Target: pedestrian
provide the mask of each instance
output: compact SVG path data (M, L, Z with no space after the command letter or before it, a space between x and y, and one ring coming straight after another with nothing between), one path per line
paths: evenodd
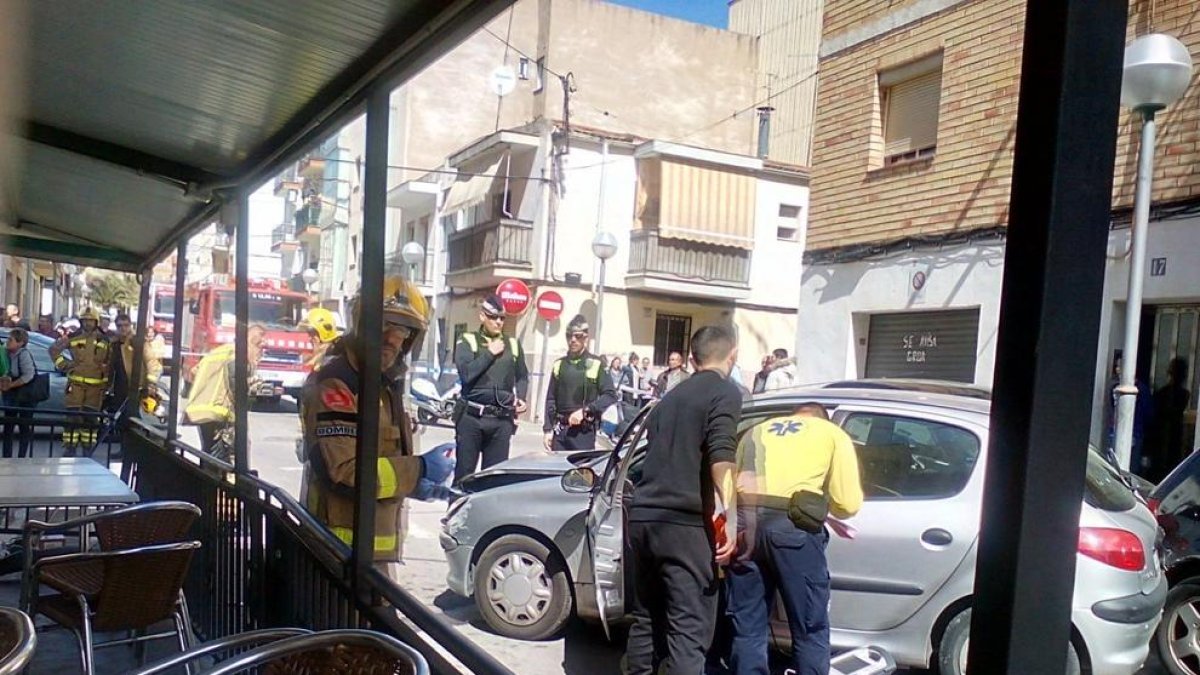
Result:
M65 457L74 456L80 447L90 456L98 439L96 414L102 409L111 374L111 346L108 336L99 330L99 314L93 308L86 308L80 315L81 329L61 339L49 348L49 354L58 369L67 375L68 382L65 399L65 406L68 412L68 422L64 428L62 439ZM63 353L70 350L70 359Z
M766 391L766 383L771 371L771 366L774 360L774 354L765 354L762 359L760 369L755 375L754 381L752 387L752 393L758 394Z
M405 534L404 522L405 498L411 496L421 500L448 499L455 494L443 485L453 472L454 446L447 443L419 456L415 454L410 423L394 389L391 373L421 340L428 325L428 306L418 288L397 277L385 279L381 349L381 372L373 376L381 379L377 469L378 481L373 549L375 564L393 579L397 577L395 565L402 559ZM364 346L361 336L361 298L357 296L351 302L351 332L342 338L338 354L309 376L304 387L302 431L308 462L305 469L305 507L346 545L354 545L355 484L358 406L363 376L360 365Z
M1163 475L1167 474L1192 451L1191 438L1185 439L1184 428L1184 419L1189 407L1191 393L1185 386L1188 380L1189 365L1186 358L1177 357L1170 360L1167 367L1167 382L1152 394L1154 417L1152 435L1158 450L1158 456L1162 458Z
M657 395L661 398L690 376L684 365L684 360L682 354L678 352L671 352L668 357L668 368L661 373L657 378L656 389Z
M615 386L621 377L623 369L623 363L621 355L614 355L608 362L608 374Z
M648 401L654 398L656 394L657 385L656 378L653 372L653 366L649 357L643 357L641 361L641 369L640 367L641 380L639 384L640 398L644 401Z
M797 376L797 368L794 360L789 357L786 349L779 348L774 350L764 386L764 391L770 391L788 388L794 386Z
M484 469L506 460L509 455L511 438L515 430L515 418L527 411L528 373L525 355L517 338L503 335L504 311L501 299L495 294L486 297L481 303L479 317L481 324L479 331L464 334L455 345L454 358L462 389L454 414L456 429L457 461L455 472L455 486L476 470L478 464Z
M732 627L731 669L735 675L768 672L770 621L778 594L785 609L791 634L790 671L800 675L827 675L830 665L829 597L830 579L825 551L829 537L824 525L829 515L842 519L853 516L861 508L863 497L856 454L850 437L830 420L821 404L802 404L792 415L763 421L745 434L737 452L737 497L738 549L726 575L727 611Z
M202 451L224 461L230 461L233 450L233 426L238 412L234 406L234 393L239 385L235 378L236 346L231 343L219 346L204 356L194 368L188 402L184 409L183 424L198 425ZM261 357L265 331L264 327L256 324L247 328L248 375L252 378L256 367Z
M99 328L104 334L110 337L115 337L116 332L113 327L113 322L111 317L106 313L101 313L99 319Z
M135 338L131 317L123 313L116 316L116 335L113 339L110 351L113 361L110 370L112 374L112 386L108 409L113 412L123 408L131 393L136 394L140 400L151 394L157 395L158 381L162 373L161 359L156 355L153 341L148 335L143 348L143 380L141 386L135 388L131 386L135 346Z
M12 439L14 428L13 417L17 421L20 437L17 457L24 458L29 456L33 433L32 417L39 402L23 395L22 389L30 384L37 375L37 369L32 356L27 348L29 339L27 331L18 327L11 330L5 345L5 350L9 356L10 372L0 380L0 391L3 391L3 404L11 409L6 415L10 418L4 424L3 454L5 458L12 458Z
M731 331L710 325L697 331L691 338L691 354L697 373L670 391L650 414L645 425L648 445L629 513L629 543L632 553L635 582L634 623L629 633L626 657L628 674L641 675L664 672L670 675L697 675L705 671L705 653L713 639L718 602L717 564L726 564L733 550L736 518L729 518L721 532L714 532L715 494L728 514L734 509L734 467L737 425L740 419L741 395L727 377L738 351Z
M52 315L46 314L38 317L37 333L56 340L60 338L61 334L55 329Z
M622 402L626 406L634 406L638 405L642 377L640 361L636 352L629 352L628 361L621 371L620 376L616 379L615 384Z
M603 368L601 360L587 351L590 329L588 322L582 315L576 315L567 325L568 354L554 361L546 394L543 429L545 448L549 451L570 451L595 449L596 429L600 426L602 413L618 401L610 370Z

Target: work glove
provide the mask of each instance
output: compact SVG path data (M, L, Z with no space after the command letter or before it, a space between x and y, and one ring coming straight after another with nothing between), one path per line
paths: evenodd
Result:
M422 478L417 484L412 496L418 500L427 501L433 501L440 500L450 502L464 495L463 493L444 485L435 483L426 478Z
M452 441L437 446L420 456L423 466L422 481L428 480L432 484L441 486L453 475L456 464L456 445Z

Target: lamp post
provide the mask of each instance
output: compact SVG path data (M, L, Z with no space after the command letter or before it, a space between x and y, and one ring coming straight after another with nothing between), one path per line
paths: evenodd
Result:
M603 316L603 306L606 264L608 260L615 256L618 251L618 243L616 237L609 232L602 230L597 232L592 241L591 245L593 253L600 261L600 269L597 287L597 314L594 346L596 353L600 354L600 345Z
M422 245L415 241L410 241L403 246L401 252L401 257L406 264L409 281L413 283L417 283L416 274L416 266L423 261L425 255L425 251Z
M301 279L305 284L306 290L311 297L313 294L313 287L319 279L319 273L316 269L309 267L304 270L301 274Z
M1140 115L1142 123L1138 157L1133 219L1130 236L1129 270L1120 382L1115 391L1118 395L1115 450L1120 467L1130 469L1134 417L1138 391L1135 380L1142 303L1145 250L1150 205L1152 200L1151 186L1154 158L1155 114L1178 100L1187 89L1192 74L1192 60L1186 46L1173 37L1163 34L1149 34L1135 40L1125 49L1121 103Z

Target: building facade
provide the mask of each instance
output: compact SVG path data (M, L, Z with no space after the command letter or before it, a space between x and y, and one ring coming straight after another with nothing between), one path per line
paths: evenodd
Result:
M990 386L993 373L1023 38L1024 3L1007 0L951 0L892 3L885 12L867 0L840 0L825 3L812 177L813 203L804 264L797 343L802 381L819 381L852 377L934 377ZM1145 313L1139 363L1152 389L1165 383L1166 364L1177 355L1196 361L1196 320L1200 234L1194 214L1200 201L1200 180L1193 171L1200 131L1197 85L1182 100L1161 114L1154 192L1155 216L1150 228ZM1094 440L1103 440L1113 354L1123 329L1129 211L1135 166L1137 127L1128 111L1122 115L1111 223L1095 223L1112 230L1099 353L1096 357ZM1174 34L1200 54L1200 26L1186 1L1131 3L1128 39L1153 31ZM1195 396L1188 419L1194 435ZM1188 386L1195 391L1194 368Z

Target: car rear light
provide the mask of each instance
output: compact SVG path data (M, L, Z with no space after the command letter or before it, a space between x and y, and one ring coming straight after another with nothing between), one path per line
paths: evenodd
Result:
M1145 552L1141 540L1133 533L1122 529L1082 527L1079 532L1078 552L1095 560L1120 569L1130 571L1141 571L1145 565Z

